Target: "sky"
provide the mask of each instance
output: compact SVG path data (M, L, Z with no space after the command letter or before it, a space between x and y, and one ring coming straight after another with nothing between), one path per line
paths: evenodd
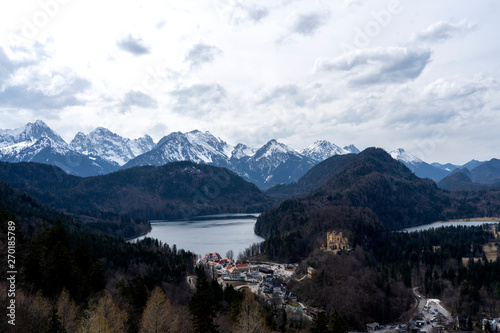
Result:
M487 160L500 157L500 45L498 41L500 5L497 1L475 1L283 0L255 1L231 0L161 1L25 0L0 3L0 129L14 129L41 118L69 143L79 131L88 133L100 125L124 137L135 138L148 134L156 141L172 132L207 131L233 145L241 142L257 148L273 138L299 151L317 140L327 140L340 146L353 144L360 149L375 146L389 151L400 147L428 162L463 164L472 159Z

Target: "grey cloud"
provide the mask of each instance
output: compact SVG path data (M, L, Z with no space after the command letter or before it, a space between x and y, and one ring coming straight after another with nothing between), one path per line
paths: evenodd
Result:
M269 15L269 11L267 8L256 6L250 6L246 8L245 8L248 14L248 16L252 21L256 22L260 22L261 20Z
M305 107L309 107L313 108L321 104L329 103L335 98L329 88L319 83L315 83L306 87L302 87L295 84L290 84L278 85L267 91L263 95L255 104L260 105L274 103L281 103L288 106L304 108Z
M306 103L307 98L303 95L300 89L297 85L293 84L286 84L288 85L283 85L275 87L260 100L257 104L267 104L274 101L278 99L283 99L286 101L292 101L293 104L300 107L304 107Z
M83 105L86 103L77 98L76 94L83 92L91 86L90 82L81 78L76 78L61 91L53 95L48 95L38 90L33 90L27 85L19 85L7 87L4 91L0 93L0 106L35 110L58 109L56 110L62 109L68 106Z
M3 49L4 48L0 48L0 85L12 74L16 71L19 66L11 61L6 54Z
M324 13L318 12L311 12L313 13L303 14L298 16L294 21L291 27L291 32L307 36L313 35L321 26L327 23L329 15Z
M420 32L415 33L411 36L410 40L420 42L442 42L452 38L459 35L464 35L476 29L476 25L467 21L468 20L464 20L457 23L453 23L442 21L437 22L433 24L426 29Z
M29 60L17 61L10 59L6 53L5 53L4 49L0 47L0 91L2 86L12 74L14 74L18 69L32 65L39 61L38 59L45 56L41 49L39 44L35 43L34 47L35 49L37 60ZM23 49L18 49L18 51L23 52Z
M398 47L391 47L389 48L382 48L364 49L348 52L334 59L325 59L317 61L315 67L316 72L335 72L344 74L351 84L356 85L364 85L386 83L399 83L414 79L419 76L430 61L431 53L429 49L413 49Z
M123 50L128 52L136 56L138 56L150 53L150 49L144 45L143 40L140 38L136 38L129 34L129 35L123 38L117 42L118 47L119 47Z
M156 100L150 96L144 93L139 91L132 90L125 94L121 109L122 112L125 112L129 110L131 106L138 106L144 108L156 108L158 104Z
M226 98L227 93L224 87L216 83L212 84L196 84L185 88L181 88L171 92L171 94L175 99L175 103L173 109L175 112L193 115L202 115L213 110L211 108L215 105L219 105Z
M189 63L191 68L195 68L199 67L204 64L213 62L216 56L221 54L222 52L221 50L214 46L201 43L197 43L199 44L194 45L192 49L186 54L185 58L185 62Z

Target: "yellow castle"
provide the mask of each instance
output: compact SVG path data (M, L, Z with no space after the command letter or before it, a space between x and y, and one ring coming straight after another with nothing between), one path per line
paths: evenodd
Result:
M348 249L349 247L348 239L345 237L343 237L342 232L338 232L335 231L331 232L327 232L327 246L325 250L328 251L333 251L334 253L338 253L339 251Z

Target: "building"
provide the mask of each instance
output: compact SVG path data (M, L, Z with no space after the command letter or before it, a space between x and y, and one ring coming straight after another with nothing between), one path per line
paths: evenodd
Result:
M337 253L340 251L347 250L349 247L348 239L345 237L343 237L342 232L338 232L334 231L332 232L327 232L327 244L326 251L334 251L332 252Z
M223 259L222 258L219 253L207 253L206 255L205 253L204 259L207 261L212 261L217 262Z
M307 269L307 276L308 278L312 278L312 276L316 270L317 269L313 269L315 268L309 266Z

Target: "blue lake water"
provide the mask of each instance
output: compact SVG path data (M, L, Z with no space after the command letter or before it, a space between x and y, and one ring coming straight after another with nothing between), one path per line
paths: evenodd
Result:
M150 233L136 239L141 239L145 237L155 238L172 247L175 243L177 249L185 249L197 254L204 255L205 253L218 252L224 257L228 250L233 250L235 259L240 251L241 252L254 243L261 243L264 239L254 233L254 226L259 214L223 214L221 215L215 215L194 217L189 220L175 221L155 220L150 222L152 229Z
M399 231L413 232L414 231L422 231L427 230L432 228L436 228L454 226L480 226L484 224L497 224L500 222L482 221L475 221L471 220L471 221L449 222L437 222L429 224L412 227L400 230Z

